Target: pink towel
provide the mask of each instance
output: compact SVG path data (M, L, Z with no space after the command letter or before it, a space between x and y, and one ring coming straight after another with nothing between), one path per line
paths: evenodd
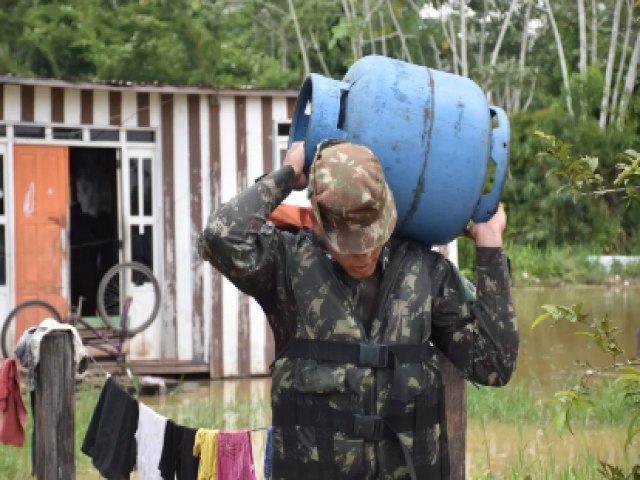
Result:
M255 469L252 450L250 433L246 431L238 432L219 432L218 437L218 447L217 451L218 459L218 466L217 471L219 480L256 480Z
M22 398L18 368L16 359L5 359L0 370L0 412L2 416L2 421L0 424L0 442L18 447L23 447L24 443L27 412Z

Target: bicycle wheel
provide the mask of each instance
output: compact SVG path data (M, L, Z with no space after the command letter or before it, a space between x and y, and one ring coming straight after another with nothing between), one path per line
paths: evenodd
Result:
M2 354L4 358L8 358L13 355L18 340L15 329L16 319L20 315L21 318L25 318L30 324L38 324L46 318L51 316L60 323L62 321L61 316L54 307L45 301L37 300L28 300L17 305L7 316L2 326L1 341Z
M132 336L146 329L154 320L159 310L160 304L160 288L157 280L150 269L144 264L137 262L127 262L115 265L109 269L101 280L98 287L97 306L98 313L105 324L117 332L122 332L121 321L126 320L126 331L128 335Z

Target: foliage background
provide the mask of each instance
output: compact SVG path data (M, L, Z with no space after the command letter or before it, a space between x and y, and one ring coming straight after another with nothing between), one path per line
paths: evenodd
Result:
M580 245L599 253L631 253L640 251L640 204L630 205L616 195L585 199L577 204L568 190L557 195L559 180L548 174L557 161L551 156L537 155L545 146L531 133L538 129L573 144L576 154L597 157L602 173L613 175L619 152L629 149L640 150L639 124L640 108L637 76L640 41L639 0L443 0L428 2L411 0L139 0L0 0L0 73L76 80L232 86L299 87L307 73L316 72L339 79L356 59L366 54L382 54L473 78L487 93L490 101L510 113L512 133L510 173L503 195L509 214L508 242L542 249ZM629 96L624 106L625 82ZM580 36L582 18L584 22L584 38Z

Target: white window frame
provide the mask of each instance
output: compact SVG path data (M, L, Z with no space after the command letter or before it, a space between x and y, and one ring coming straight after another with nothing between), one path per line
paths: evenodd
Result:
M122 180L121 209L122 217L123 261L132 261L132 246L131 229L136 226L141 230L148 226L152 228L152 241L153 255L152 259L154 275L158 278L160 257L159 253L160 223L156 218L158 210L159 200L158 193L161 170L159 166L157 155L157 149L153 147L133 146L129 144L122 150L121 175ZM138 188L138 215L131 215L131 208L130 187L131 189L130 164L135 158L137 162L137 169L139 182L144 182L143 167L143 159L150 159L152 176L151 183L151 210L149 214L144 213L144 188Z
M274 170L281 166L284 155L288 149L288 141L289 137L282 135L278 135L279 130L279 126L285 124L290 125L292 121L288 120L280 120L282 121L275 120L273 123L273 133L272 138L274 139L273 146L273 166Z

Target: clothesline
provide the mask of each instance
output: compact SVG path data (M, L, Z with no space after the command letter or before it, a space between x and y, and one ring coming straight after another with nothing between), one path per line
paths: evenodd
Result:
M246 480L269 479L271 470L271 427L259 427L234 432L205 428L195 428L178 424L156 412L148 406L132 397L112 376L108 376L100 394L82 445L82 451L90 457L95 468L106 478L128 478L136 465L138 480L157 479L193 479ZM259 472L256 466L252 433L266 432L265 456Z

